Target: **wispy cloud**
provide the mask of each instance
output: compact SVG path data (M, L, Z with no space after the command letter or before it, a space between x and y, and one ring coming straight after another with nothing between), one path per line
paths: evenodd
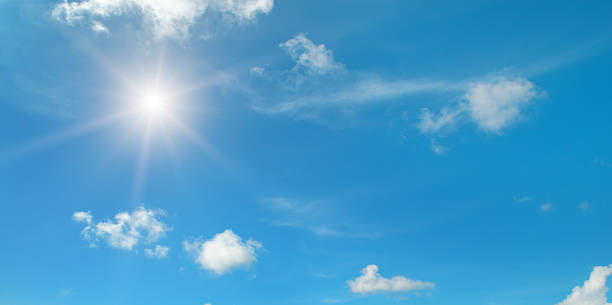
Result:
M460 101L454 106L445 106L438 115L432 114L428 108L423 109L418 129L424 134L435 134L453 129L462 122L474 122L479 129L487 132L499 134L505 129L520 119L525 108L536 99L546 95L528 80L521 78L510 79L502 77L489 81L481 81L470 84Z
M545 213L549 212L551 211L553 207L552 203L548 202L545 203L540 206L540 210Z
M273 214L271 218L264 220L271 225L283 227L289 227L308 231L316 235L324 237L340 237L363 238L371 238L377 236L377 234L369 233L363 233L339 228L342 224L345 228L347 226L336 217L329 207L333 203L328 200L319 200L303 201L282 197L267 197L259 200L265 208Z
M516 202L522 203L525 202L532 201L532 198L528 196L516 196L512 199Z
M460 126L471 125L486 133L501 135L505 129L524 119L526 111L535 101L546 96L546 92L527 79L517 76L505 76L502 72L497 75L456 81L405 79L391 79L350 70L334 58L332 52L323 44L317 45L301 34L279 45L288 51L295 63L292 72L298 71L299 77L256 68L251 69L251 74L269 81L273 88L265 92L267 96L258 99L252 106L254 110L270 115L287 115L299 119L317 119L323 111L352 111L357 107L364 107L375 104L404 101L409 97L429 97L435 96L438 101L422 109L416 127L422 134L432 138L432 152L439 154L444 152L443 145L438 141L440 137L457 130ZM284 87L273 82L279 80L297 79L297 86ZM343 71L331 78L328 74L333 71ZM448 100L440 108L439 99Z

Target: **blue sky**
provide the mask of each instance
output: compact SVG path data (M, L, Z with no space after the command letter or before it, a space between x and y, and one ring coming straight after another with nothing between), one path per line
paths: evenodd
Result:
M612 1L458 1L106 0L0 0L0 201L4 210L0 215L0 304L22 305L305 304L608 305L606 279L612 272L611 140Z

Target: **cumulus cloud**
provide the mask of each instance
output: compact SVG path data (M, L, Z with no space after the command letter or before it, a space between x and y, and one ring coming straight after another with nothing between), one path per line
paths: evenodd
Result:
M159 258L157 259L165 258L168 254L170 250L169 248L164 246L156 245L153 249L149 248L145 248L144 252L147 257L152 258Z
M608 287L606 285L606 280L612 273L612 265L607 266L598 266L592 271L588 280L584 282L583 286L578 286L574 288L569 296L563 301L556 305L612 305L607 302L607 298L606 295L608 291Z
M365 267L361 270L362 275L353 280L349 280L347 283L353 293L365 294L391 292L406 292L434 288L434 284L429 282L415 281L402 276L396 276L389 278L382 277L378 272L378 266L373 264Z
M471 117L478 125L481 129L491 132L498 132L507 127L521 117L521 112L526 106L536 98L543 94L536 89L534 84L527 80L522 78L509 79L501 78L492 82L479 82L471 85L465 96L467 103L467 109Z
M303 71L314 74L325 74L335 72L344 71L344 66L341 64L335 61L332 51L326 48L324 44L317 45L307 38L304 34L301 33L296 36L283 43L279 44L280 47L289 53L296 63L292 71Z
M110 247L126 250L131 250L140 243L154 243L162 237L171 229L161 219L166 213L162 210L149 210L141 206L131 213L125 212L121 212L115 215L114 219L93 223L91 213L79 211L74 213L72 217L74 221L81 223L85 223L86 227L81 232L82 237L94 244L99 241L105 241Z
M196 23L197 19L201 17L209 10L217 11L232 19L241 21L254 19L259 13L268 14L274 6L274 0L142 0L91 0L71 1L65 0L54 7L51 14L57 19L72 24L85 20L90 20L98 26L92 26L92 30L97 31L107 28L98 20L135 13L141 14L144 25L150 28L157 38L171 37L182 38L187 36L191 27Z
M211 239L203 242L197 241L190 242L186 241L183 242L184 250L190 254L195 258L195 262L205 269L220 275L224 274L235 268L242 267L247 267L256 261L256 250L263 248L260 242L250 239L244 242L241 237L237 235L231 230L227 230L216 235Z
M540 210L545 213L551 211L553 207L552 203L548 202L545 203L540 206Z

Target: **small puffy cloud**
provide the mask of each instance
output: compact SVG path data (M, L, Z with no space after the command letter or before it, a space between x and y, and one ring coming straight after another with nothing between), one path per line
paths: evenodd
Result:
M465 96L467 103L467 109L471 117L481 129L490 132L499 132L520 118L521 112L526 106L536 98L543 95L536 88L534 84L527 80L522 78L509 79L501 78L492 82L480 82L472 84Z
M366 294L392 292L406 292L434 288L434 284L429 282L415 281L402 276L396 276L389 278L382 277L378 272L378 266L373 264L365 267L361 270L362 275L353 280L349 280L347 283L350 289L353 293Z
M88 212L81 211L73 213L72 219L76 222L79 223L84 223L88 224L88 225L92 223L92 217L91 212Z
M147 257L152 258L156 258L161 259L167 257L168 254L170 250L169 248L164 246L156 245L153 249L149 248L145 248L144 252Z
M543 212L547 212L551 211L553 207L552 203L548 202L545 203L540 206L540 210Z
M94 31L107 28L98 20L135 13L142 16L143 24L151 30L157 38L171 37L182 38L187 36L191 27L209 10L220 12L231 19L235 19L239 21L255 19L256 15L261 13L266 14L270 12L274 4L274 0L142 0L91 0L71 1L66 0L56 5L52 11L52 16L71 25L84 20L90 20L99 26L91 26Z
M324 44L317 45L307 38L304 34L301 33L296 36L283 43L279 44L280 47L289 53L296 63L296 64L292 71L300 71L304 70L309 73L316 74L324 74L343 71L345 69L343 65L335 61L332 51L327 49Z
M262 245L260 242L250 239L244 243L242 238L230 230L226 230L216 235L211 239L203 242L197 241L192 242L184 241L183 244L184 249L195 258L195 262L205 269L213 272L219 275L225 274L232 269L240 267L247 267L256 261L256 250L261 249Z
M105 241L110 247L126 250L131 250L140 243L151 243L155 242L165 235L171 228L160 220L166 213L162 210L149 210L141 206L131 213L123 212L116 214L113 219L99 222L94 224L92 221L93 218L89 212L75 212L72 217L76 222L88 224L81 233L84 239L89 241L93 244L99 241Z
M607 296L608 288L606 285L606 280L612 273L612 265L608 266L598 266L591 272L590 277L587 281L585 281L582 287L578 286L574 288L569 296L563 301L556 305L611 305L607 301Z

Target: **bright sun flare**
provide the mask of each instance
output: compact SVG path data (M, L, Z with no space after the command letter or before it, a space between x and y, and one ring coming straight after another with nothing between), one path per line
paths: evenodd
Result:
M140 107L143 114L150 118L157 118L164 115L168 113L168 103L167 99L163 93L159 92L151 92L142 95L140 102Z

